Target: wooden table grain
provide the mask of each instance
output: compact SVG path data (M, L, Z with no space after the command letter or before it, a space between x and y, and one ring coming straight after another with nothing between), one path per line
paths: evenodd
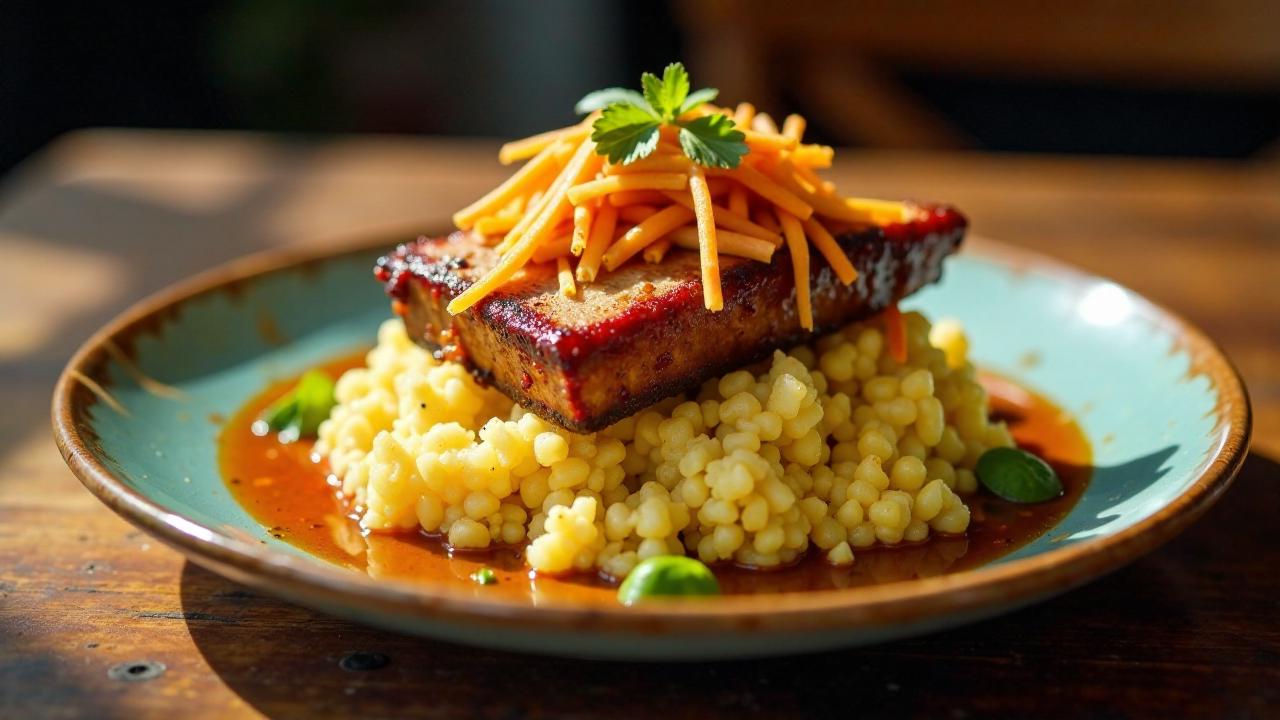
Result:
M1186 316L1218 340L1241 369L1254 401L1254 448L1233 490L1192 529L1163 548L1097 583L1012 615L928 637L868 648L775 660L688 664L626 664L547 659L460 647L372 630L266 597L210 574L136 530L101 506L65 468L48 432L47 403L55 376L78 342L128 303L196 270L258 249L289 244L338 245L355 235L445 228L449 213L502 177L491 142L386 137L301 141L237 134L84 131L61 139L0 184L0 689L0 717L249 716L622 717L969 716L1275 716L1280 713L1280 282L1280 167L1206 162L904 154L845 154L832 174L844 189L872 195L932 198L955 202L971 216L975 233L1039 250L1118 280Z

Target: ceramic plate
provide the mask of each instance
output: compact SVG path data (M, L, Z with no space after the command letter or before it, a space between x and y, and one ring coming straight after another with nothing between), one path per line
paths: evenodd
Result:
M321 610L394 629L466 643L541 653L639 659L732 657L780 654L868 643L935 630L1013 609L1087 582L1160 545L1198 516L1226 489L1244 457L1250 428L1248 399L1238 375L1218 349L1197 329L1118 285L994 243L970 241L962 254L949 260L943 281L912 298L908 306L964 322L977 363L1043 392L1078 420L1093 447L1095 471L1083 498L1058 526L1022 548L983 567L948 575L852 589L717 598L714 602L674 602L630 608L497 600L473 589L380 581L320 560L267 535L227 492L217 466L217 428L207 417L228 417L270 382L373 342L376 328L389 314L387 301L371 277L372 262L391 242L319 257L272 253L219 268L138 304L90 339L73 358L54 392L53 417L57 441L70 467L106 505L200 564L237 581Z

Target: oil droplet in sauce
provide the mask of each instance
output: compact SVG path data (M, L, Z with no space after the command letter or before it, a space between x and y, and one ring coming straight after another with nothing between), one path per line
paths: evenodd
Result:
M356 521L357 510L349 506L321 460L312 457L312 444L306 440L283 446L270 434L260 438L249 429L262 410L296 384L296 378L271 385L226 423L219 438L219 462L228 490L268 533L329 562L376 577L428 584L446 583L481 597L505 597L538 603L561 601L616 604L614 584L596 576L531 577L520 547L501 547L479 552L451 552L437 539L420 534L362 533ZM993 416L1007 421L1018 445L1046 459L1060 475L1066 490L1061 498L1034 505L1014 505L983 492L965 497L974 518L965 536L934 536L920 544L857 551L853 566L831 567L814 551L795 566L763 572L721 565L715 568L723 593L732 594L827 590L900 581L961 571L987 563L1046 533L1077 503L1089 480L1092 453L1076 421L1045 398L997 375L983 373L980 378L990 394ZM364 352L328 363L321 368L335 378L348 369L363 366ZM492 568L499 582L488 586L476 585L469 577L482 567Z

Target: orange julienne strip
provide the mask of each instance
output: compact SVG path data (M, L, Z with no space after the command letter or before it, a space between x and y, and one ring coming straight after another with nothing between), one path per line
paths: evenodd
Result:
M572 236L571 231L554 235L552 239L544 242L535 251L531 258L531 262L538 263L550 262L558 257L568 255L571 247Z
M806 219L813 214L814 208L794 193L755 169L745 165L741 165L734 171L714 170L708 172L720 177L729 177L739 182L757 194L800 219Z
M665 172L685 172L692 162L683 154L677 155L659 155L655 154L629 164L610 164L605 167L605 175L618 174L627 174Z
M776 246L764 240L726 230L719 230L717 234L717 249L720 255L731 255L767 263L771 262ZM677 246L692 250L700 250L700 240L696 228L685 226L672 231L667 237Z
M557 184L544 197L547 203L542 212L523 235L511 245L491 270L450 302L446 310L453 316L468 309L480 300L509 280L527 263L546 236L554 228L556 217L570 206L565 195L569 186L594 172L600 164L590 159L600 157L594 154L596 144L589 139L583 141L557 180Z
M814 188L822 194L829 195L835 195L836 191L834 183L823 179L811 168L801 165L795 164L793 159L792 165L798 179L802 180Z
M562 255L556 258L557 268L557 272L560 294L566 297L575 297L577 292L573 274L570 268L568 258Z
M594 206L582 205L574 208L573 221L573 230L570 251L574 256L579 256L585 248L588 236L595 212Z
M576 143L586 138L591 131L590 124L579 124L559 129L548 131L502 145L499 151L499 162L504 165L533 156L562 140L572 143Z
M805 118L797 114L790 114L785 118L781 134L798 142L802 137L806 128L806 122Z
M694 211L679 205L672 205L654 214L630 230L607 250L603 258L603 263L607 270L613 271L649 244L661 238L671 231L689 222L694 219Z
M744 133L746 143L752 151L765 152L779 152L785 150L792 150L798 146L798 139L776 134L763 133L747 129Z
M752 118L749 129L758 133L778 134L778 128L772 117L768 113L760 112Z
M815 213L838 220L850 222L875 222L874 214L851 206L838 196L823 194L807 187L796 178L794 165L787 159L783 158L770 168L766 176L789 192L794 194L812 207Z
M639 223L655 214L658 211L656 207L649 205L629 205L619 208L618 213L618 218L631 223Z
M453 219L455 226L462 230L470 229L478 218L494 212L527 189L533 183L554 171L556 167L556 154L553 147L548 147L514 173L501 184L479 199L454 214Z
M816 145L800 145L791 152L791 158L795 163L812 168L828 168L832 164L834 152L830 146Z
M756 113L756 109L751 103L743 102L738 104L733 115L734 123L740 128L745 128L749 127Z
M482 217L475 221L473 229L483 235L495 235L506 232L513 228L522 216L519 212L512 213L504 212L491 216Z
M713 205L713 209L716 225L750 236L756 237L777 246L782 244L781 235L753 222L748 218L719 205ZM676 192L667 191L664 195L673 201L693 209L692 197Z
M673 244L669 237L656 241L645 248L642 254L644 260L648 263L655 264L661 262Z
M590 200L619 191L647 189L656 190L673 190L682 189L687 183L687 176L682 173L644 173L628 175L613 175L575 185L568 190L567 197L572 204L579 205Z
M809 278L810 274L810 261L808 247L803 229L797 217L779 208L776 212L790 252L796 289L798 317L802 328L810 331L814 328L811 303Z
M746 190L740 185L735 184L729 192L728 203L728 209L735 214L745 217L749 217L749 208Z
M608 195L607 203L618 207L639 204L652 205L666 201L662 190L624 190Z
M845 285L849 285L856 280L858 274L848 257L830 232L815 218L811 218L803 222L803 227L810 240L831 266L839 280Z
M774 214L764 207L760 207L752 210L752 220L758 225L778 234L781 237L782 230Z
M497 252L502 253L507 251L527 230L546 208L554 190L562 185L566 165L547 188L533 194L524 214L512 229L507 232L502 241L495 248Z
M713 198L727 194L732 188L738 185L728 178L724 177L709 177L707 181L709 192Z
M577 280L584 282L591 282L596 278L603 255L612 241L618 215L617 208L606 205L601 207L597 213L589 235L586 247L583 252L576 269Z
M704 293L704 308L715 312L723 309L723 303L716 232L716 219L704 172L700 165L692 165L688 172L689 192L693 203L699 238L700 263Z
M887 346L890 355L898 364L904 364L907 360L907 342L905 320L895 301L884 310Z

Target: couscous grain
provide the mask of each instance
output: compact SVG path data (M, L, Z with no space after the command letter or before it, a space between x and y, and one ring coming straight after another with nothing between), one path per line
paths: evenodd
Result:
M875 545L924 542L932 532L963 534L971 518L962 496L978 488L972 465L986 448L1013 444L1006 426L989 420L986 394L965 357L967 342L957 323L930 325L921 314L907 313L907 362L900 364L887 355L883 328L878 320L854 324L753 368L730 372L687 396L669 399L598 433L581 436L551 425L477 383L461 365L437 361L409 340L398 320L385 323L364 368L348 371L336 385L337 407L321 428L317 448L361 511L360 525L371 531L425 530L462 549L528 542L525 558L534 569L552 574L593 570L623 578L642 560L656 555L686 553L705 561L767 567L790 564L814 546L834 565L855 563L856 551Z

